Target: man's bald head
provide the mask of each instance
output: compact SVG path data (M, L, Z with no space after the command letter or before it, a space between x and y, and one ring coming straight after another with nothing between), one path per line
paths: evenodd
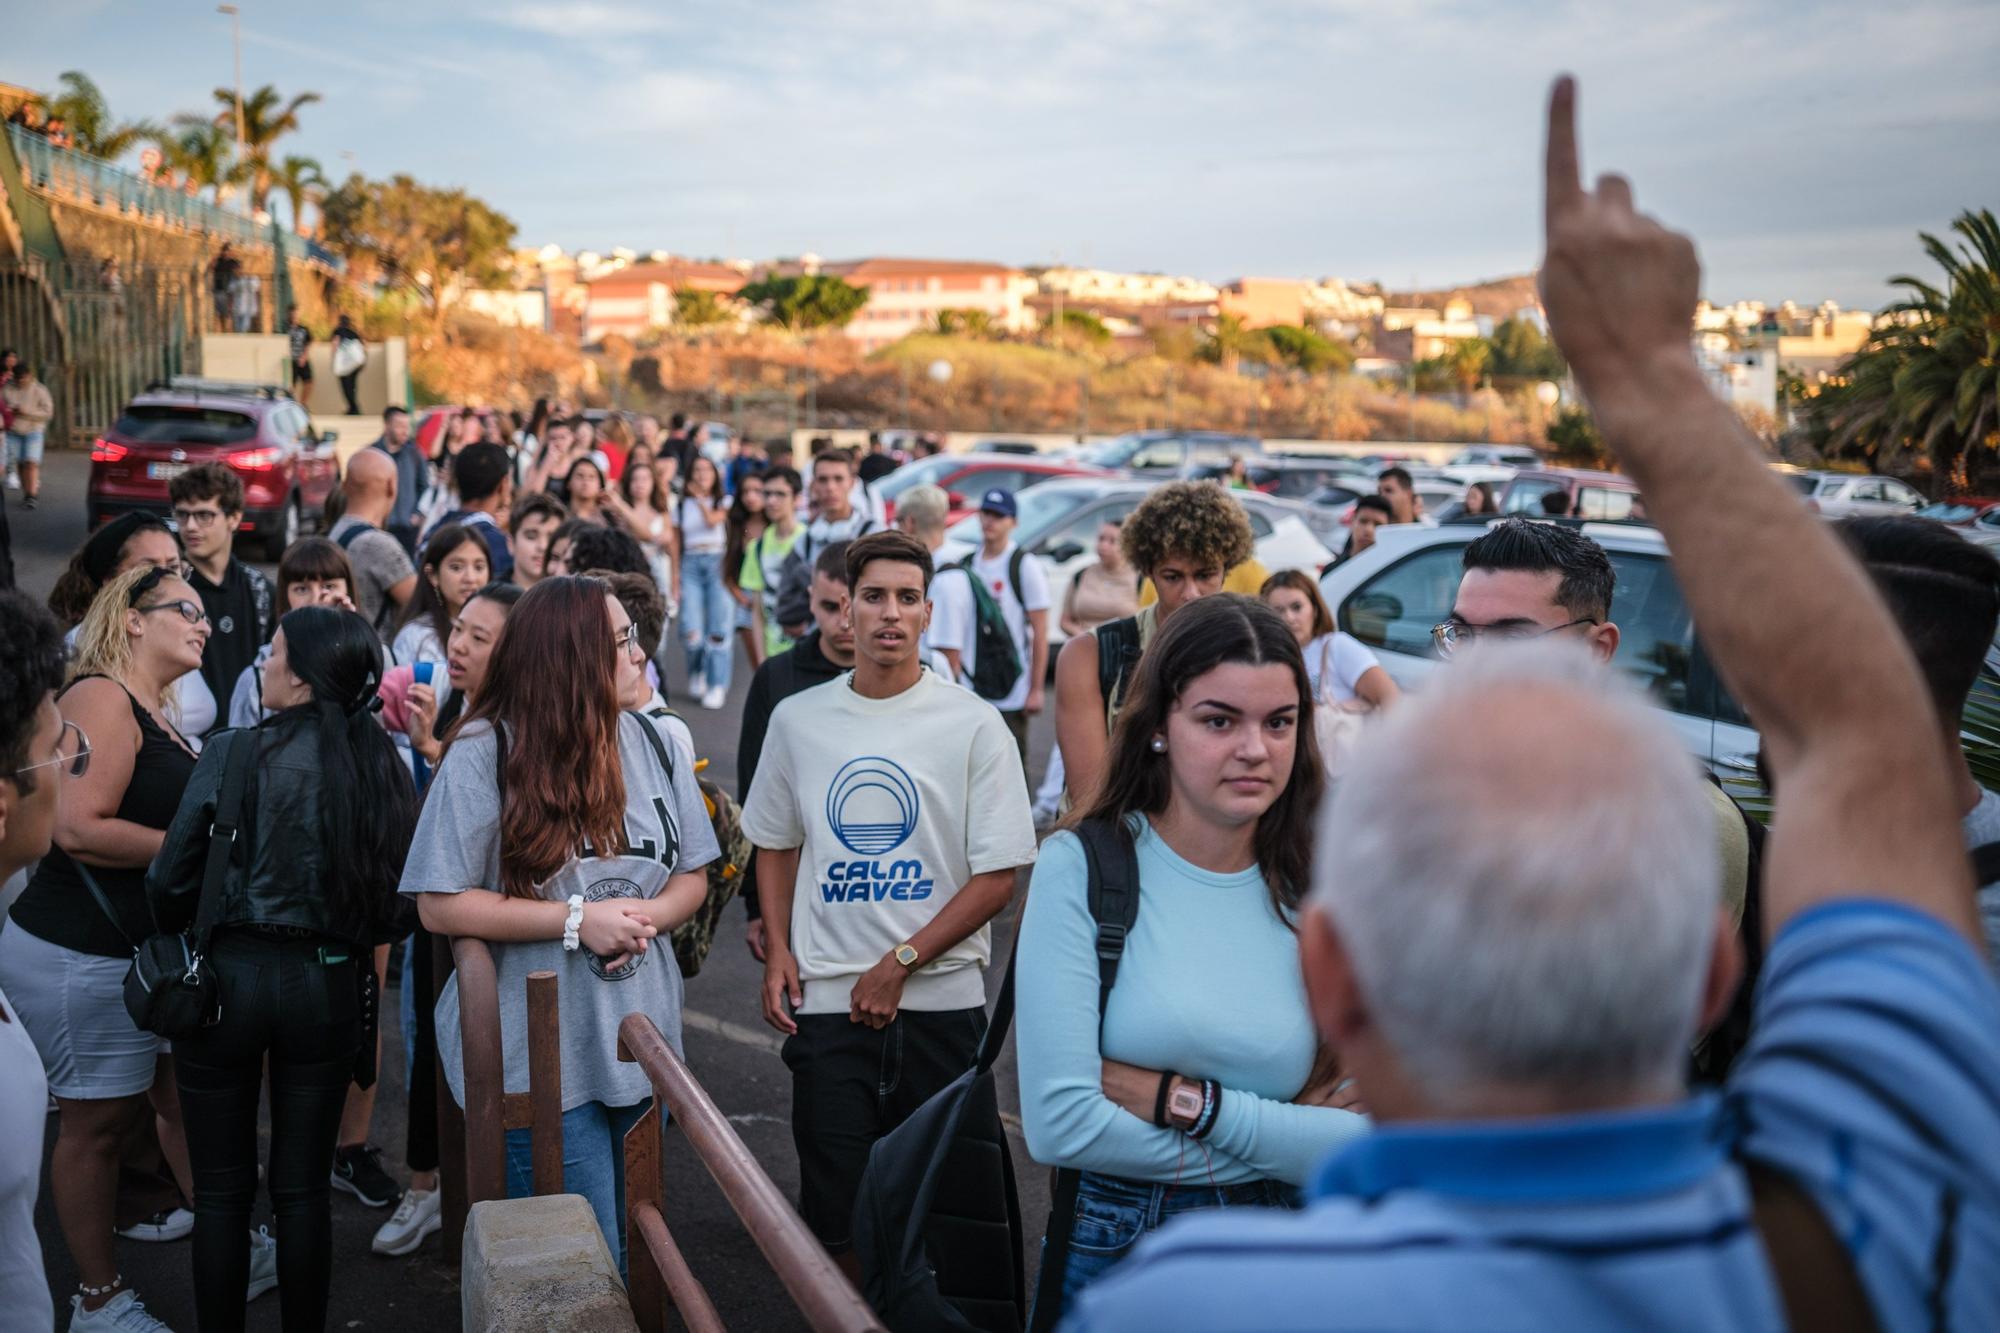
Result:
M1673 1094L1701 1011L1721 896L1715 819L1695 767L1659 715L1574 644L1547 641L1523 646L1493 645L1426 679L1425 687L1374 728L1352 765L1366 780L1340 783L1321 816L1313 901L1337 936L1359 998L1351 1014L1410 1081L1421 1104L1442 1112L1471 1111L1480 1092L1496 1088L1610 1100Z
M351 504L356 500L381 498L393 501L395 497L397 477L395 463L385 452L371 448L361 450L348 460L341 488Z

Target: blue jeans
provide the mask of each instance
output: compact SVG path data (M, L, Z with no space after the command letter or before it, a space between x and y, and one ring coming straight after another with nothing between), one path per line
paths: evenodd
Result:
M686 649L690 691L698 692L705 688L728 690L733 662L734 602L722 584L722 555L713 553L695 553L684 556L681 574L681 626Z
M12 468L24 463L31 464L41 464L44 455L45 431L39 429L28 432L6 431L5 436L7 466Z
M650 1106L650 1099L628 1107L609 1107L599 1102L584 1103L563 1113L563 1190L583 1196L592 1209L606 1243L617 1262L621 1278L627 1277L624 1160L624 1137ZM514 1129L506 1131L506 1191L509 1198L532 1197L532 1130Z
M1071 1309L1078 1293L1123 1259L1146 1235L1179 1214L1216 1208L1249 1206L1299 1208L1303 1200L1297 1189L1276 1181L1255 1181L1231 1185L1159 1184L1084 1172L1079 1181L1076 1212L1062 1284L1063 1310Z

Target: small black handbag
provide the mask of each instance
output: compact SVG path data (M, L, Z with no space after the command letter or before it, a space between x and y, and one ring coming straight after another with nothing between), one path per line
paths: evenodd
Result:
M220 1020L220 996L214 973L204 957L221 903L221 888L238 834L240 812L256 734L236 731L227 735L221 787L210 834L196 919L187 931L156 933L135 946L134 960L123 982L123 1001L136 1026L170 1040L185 1037ZM118 927L118 918L106 896L85 867L77 863L79 874L107 917Z

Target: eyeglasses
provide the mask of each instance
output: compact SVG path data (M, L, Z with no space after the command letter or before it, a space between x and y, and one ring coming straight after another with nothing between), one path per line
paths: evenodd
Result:
M630 624L622 631L615 634L613 639L614 653L630 653L638 647L638 629L636 624Z
M184 620L190 624L202 624L210 618L204 608L197 603L184 599L178 599L133 608L143 614L172 609L178 612Z
M76 723L64 720L57 744L57 757L15 770L13 776L17 779L36 770L54 766L64 766L62 770L72 777L83 777L87 771L92 751L88 736Z
M195 510L175 508L172 515L181 526L204 527L221 520L225 517L220 510Z
M1434 626L1432 632L1433 642L1440 657L1449 659L1462 649L1486 638L1506 642L1526 642L1548 636L1579 625L1595 625L1601 623L1597 618L1585 617L1552 628L1542 629L1527 625L1475 626L1453 619Z

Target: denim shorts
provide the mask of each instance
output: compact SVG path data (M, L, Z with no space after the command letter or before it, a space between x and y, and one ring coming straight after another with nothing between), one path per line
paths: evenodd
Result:
M1303 1205L1300 1190L1280 1182L1267 1180L1226 1185L1153 1183L1084 1172L1079 1179L1076 1211L1062 1284L1063 1309L1070 1309L1078 1293L1127 1256L1146 1235L1180 1214L1226 1207L1270 1207L1296 1209Z
M31 432L19 432L10 430L5 432L6 450L10 464L39 464L43 461L45 442L45 432L39 429Z

